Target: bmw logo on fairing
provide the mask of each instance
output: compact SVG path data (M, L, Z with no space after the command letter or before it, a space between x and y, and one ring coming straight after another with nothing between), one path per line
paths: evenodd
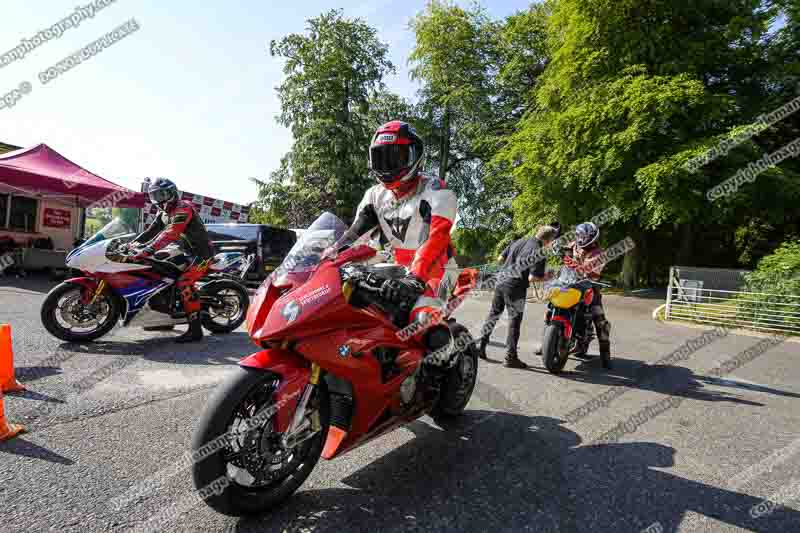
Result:
M290 323L297 319L297 318L301 312L301 306L297 301L293 300L284 305L281 311L281 315L286 319L287 323Z
M351 347L347 345L343 345L339 347L338 352L340 357L345 358L349 356L351 352Z

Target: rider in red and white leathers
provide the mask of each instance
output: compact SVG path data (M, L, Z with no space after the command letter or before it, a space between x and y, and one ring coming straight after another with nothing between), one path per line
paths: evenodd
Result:
M414 302L410 317L412 321L425 311L432 312L443 308L445 291L453 286L453 281L457 274L450 234L457 212L457 198L441 179L423 174L420 170L424 153L424 145L413 129L406 122L392 121L377 129L370 147L370 169L379 182L368 190L358 208L356 218L345 238L356 238L380 227L382 243L390 246L396 262L408 267L410 273L404 278L385 281L382 294L389 300Z

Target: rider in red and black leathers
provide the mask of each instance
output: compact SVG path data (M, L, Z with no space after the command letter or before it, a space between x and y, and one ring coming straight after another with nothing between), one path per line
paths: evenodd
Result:
M134 240L134 245L142 246L133 260L151 256L171 244L178 243L189 255L187 261L191 265L176 282L180 293L184 310L189 320L189 330L177 339L180 342L202 340L203 334L200 318L201 304L193 281L205 273L198 270L207 269L205 261L213 256L212 248L206 228L190 202L180 199L176 185L169 180L160 178L151 184L148 190L151 201L158 206L160 210L152 224Z
M451 286L450 278L457 274L450 234L457 212L457 198L441 179L421 173L420 168L423 160L424 144L407 122L391 121L377 129L370 147L370 168L379 183L367 190L357 212L356 219L343 239L357 238L376 228L380 228L383 243L390 246L397 262L408 267L410 273L404 278L386 281L381 292L389 300L411 303L412 309L410 319L415 319L420 312L440 310L444 302L436 297L441 285Z

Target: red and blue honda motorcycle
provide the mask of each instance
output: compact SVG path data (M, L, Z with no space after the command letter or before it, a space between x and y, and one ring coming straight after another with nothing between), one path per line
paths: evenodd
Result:
M108 334L119 321L126 327L162 328L187 323L175 281L185 273L171 259L181 251L169 247L157 253L150 259L132 262L125 245L134 235L120 219L115 219L67 255L66 267L83 272L84 276L69 279L52 289L44 300L41 310L41 319L46 329L57 338L69 342L85 342L97 339ZM203 267L191 271L203 305L202 319L204 328L214 333L227 333L236 329L244 322L249 306L249 295L243 283L230 272L249 266L249 258L242 258L240 254L218 254Z

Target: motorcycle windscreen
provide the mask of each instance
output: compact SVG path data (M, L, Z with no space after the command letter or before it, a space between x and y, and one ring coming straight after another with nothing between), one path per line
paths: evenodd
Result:
M348 227L337 217L327 211L316 219L300 236L279 267L273 271L263 283L252 299L246 320L249 334L254 337L258 337L263 328L273 306L285 288L296 288L307 280L320 263L322 254L326 249L341 239Z
M320 264L322 253L339 241L348 229L346 225L335 215L326 211L316 219L301 235L276 271L274 277L276 285L281 285L280 279L290 274L306 273L314 270Z
M107 224L83 243L68 254L66 260L69 261L71 257L83 250L99 242L111 239L134 234L131 229L121 218L117 217Z

